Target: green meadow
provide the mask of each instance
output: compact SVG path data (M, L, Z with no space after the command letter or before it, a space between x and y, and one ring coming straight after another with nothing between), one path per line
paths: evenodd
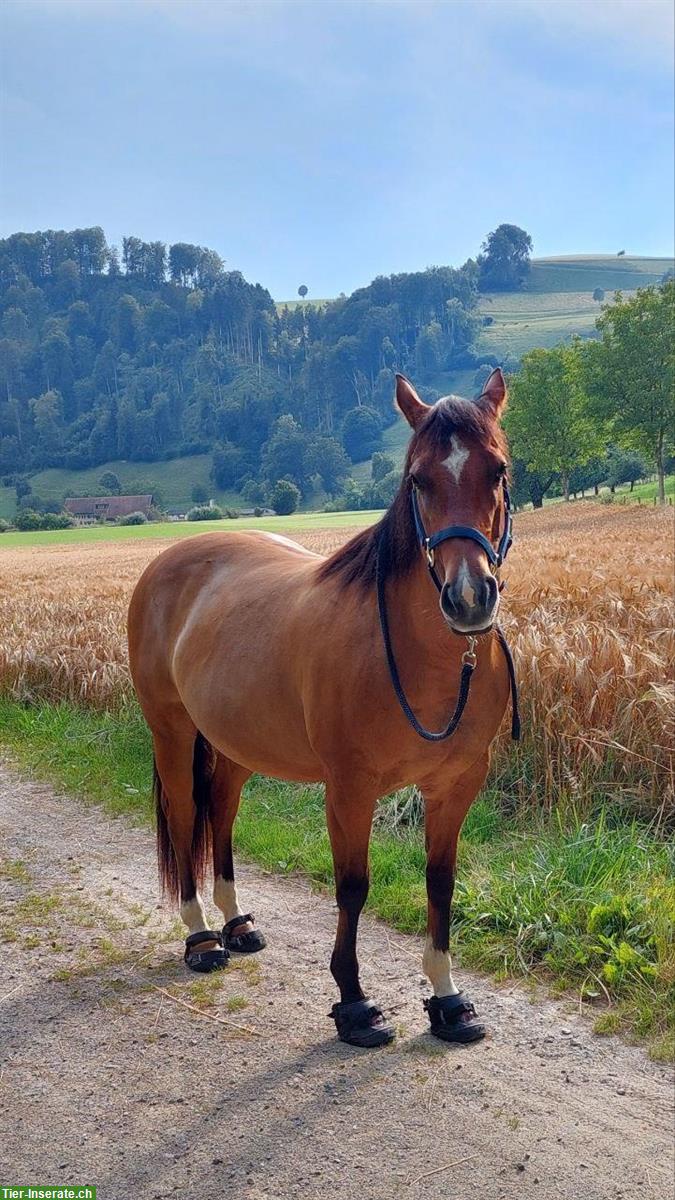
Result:
M0 535L0 550L23 546L69 544L122 540L180 538L214 531L254 529L280 534L303 530L341 528L352 526L356 529L371 524L383 515L378 509L362 511L326 513L322 512L297 513L287 516L246 517L199 522L179 521L159 522L136 526L95 525L55 531L22 532L10 531Z

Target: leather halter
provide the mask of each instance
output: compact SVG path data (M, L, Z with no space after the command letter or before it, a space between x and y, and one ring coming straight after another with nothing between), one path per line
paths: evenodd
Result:
M439 592L443 589L434 565L434 550L440 543L453 538L461 538L474 541L482 548L488 559L491 571L495 572L503 563L513 542L510 493L505 479L502 479L502 489L504 512L504 527L496 550L482 532L472 526L454 525L446 527L431 535L427 534L420 512L417 487L413 481L411 492L412 509L419 542L425 552L430 573Z
M380 568L379 546L376 561L376 587L379 619L391 682L401 709L415 732L426 741L437 742L447 739L456 731L468 702L472 676L477 664L476 637L467 634L467 647L462 656L462 666L458 696L455 710L444 729L436 732L427 730L418 720L404 693L393 651L386 607L385 581ZM434 567L434 550L437 545L452 538L464 538L476 542L485 551L493 574L501 566L513 542L511 506L508 488L505 478L502 483L505 519L504 528L496 551L489 540L478 530L469 526L455 525L446 527L431 536L427 535L420 513L416 487L413 482L411 497L414 519L419 542L425 553L430 574L438 592L442 591L442 584ZM520 738L521 728L519 712L517 683L512 655L501 628L496 626L496 634L505 657L509 679L512 708L511 737L517 742Z

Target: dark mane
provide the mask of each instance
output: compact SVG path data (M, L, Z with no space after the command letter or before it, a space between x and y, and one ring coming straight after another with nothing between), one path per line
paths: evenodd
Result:
M474 402L451 395L440 400L434 405L409 443L400 487L384 517L374 525L362 530L331 555L319 570L319 577L325 579L337 577L344 588L354 583L366 588L375 585L378 550L383 577L402 577L412 569L419 549L410 500L409 469L414 453L422 440L441 451L448 446L453 434L465 434L484 443L495 442L506 457L506 440L500 428L485 409Z

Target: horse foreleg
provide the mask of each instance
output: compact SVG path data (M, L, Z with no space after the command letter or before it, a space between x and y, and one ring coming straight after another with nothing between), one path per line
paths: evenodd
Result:
M449 942L450 910L454 886L458 840L461 827L467 812L483 784L489 767L489 759L486 755L461 776L450 791L437 784L423 788L425 803L425 838L427 858L426 876L427 898L427 933L423 957L423 969L431 983L434 995L425 1005L429 1014L433 1032L445 1040L468 1041L484 1036L484 1027L475 1022L475 1012L458 988L453 978Z
M365 995L361 987L356 946L359 917L367 898L369 888L368 847L376 796L357 789L328 784L326 794L327 822L333 857L337 904L339 911L337 932L330 968L340 992L340 1002L334 1005L331 1014L336 1023L338 1035L341 1039L355 1045L374 1046L390 1041L394 1035L393 1029L385 1023L383 1014Z

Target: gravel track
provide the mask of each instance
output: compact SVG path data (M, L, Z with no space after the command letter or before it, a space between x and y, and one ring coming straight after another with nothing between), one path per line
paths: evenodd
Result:
M587 1019L563 1005L459 971L461 981L492 1029L488 1039L470 1048L446 1047L429 1036L422 1008L421 943L367 917L362 922L360 951L366 983L400 1029L394 1047L364 1052L337 1042L326 1014L335 997L328 966L335 924L335 906L301 881L278 879L246 864L238 872L240 898L255 909L269 947L255 959L239 960L206 984L185 970L175 914L158 904L154 844L150 832L17 775L0 765L0 894L4 968L0 994L0 1183L96 1183L100 1200L171 1197L238 1198L245 1200L391 1200L391 1196L443 1200L553 1200L661 1200L672 1195L673 1074L620 1040L594 1038Z

